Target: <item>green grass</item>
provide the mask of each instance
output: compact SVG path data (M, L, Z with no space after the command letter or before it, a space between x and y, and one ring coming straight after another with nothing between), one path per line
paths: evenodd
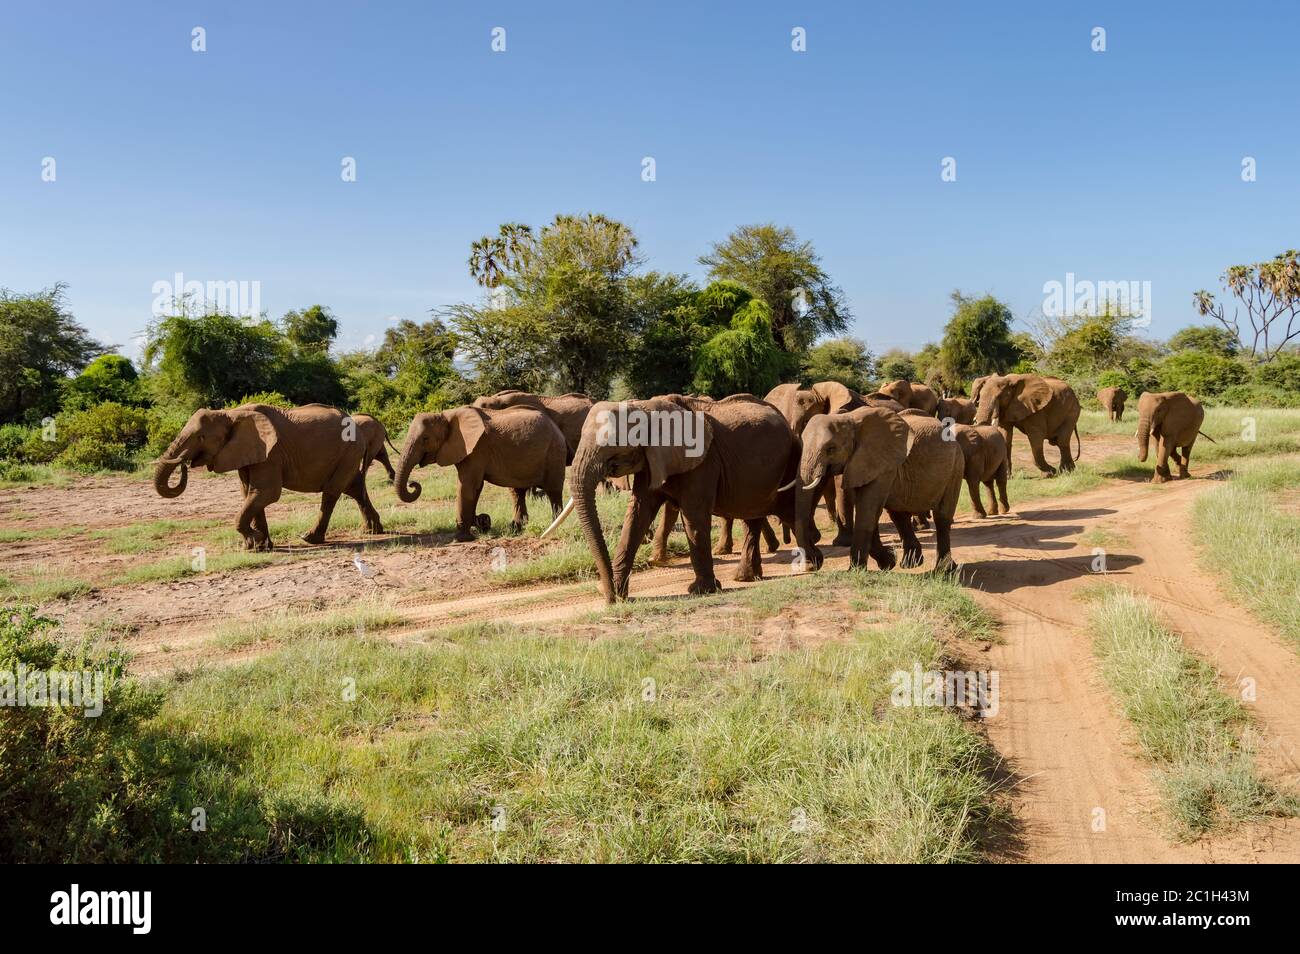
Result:
M104 541L105 550L115 554L134 554L154 552L161 549L174 548L178 545L178 539L192 539L195 545L202 543L210 544L218 538L210 530L226 525L229 521L218 519L204 520L158 520L92 531L90 535L92 539Z
M68 527L66 528L48 528L37 530L0 529L0 543L11 543L44 540L65 539L86 532L86 527Z
M207 554L203 570L195 568L193 557L184 556L167 558L133 567L113 578L108 585L119 586L172 581L208 573L229 572L249 568L260 567L275 561L285 562L286 557L283 551L262 552L234 551L234 552ZM299 551L288 559L304 557L309 551Z
M1278 792L1257 776L1250 747L1241 740L1247 717L1238 703L1218 690L1214 669L1187 652L1177 635L1165 628L1147 599L1115 588L1094 598L1090 622L1102 675L1132 725L1145 756L1156 765L1166 813L1176 838L1191 840L1224 825L1280 814L1295 814L1296 799Z
M361 600L346 607L321 614L306 616L295 610L286 610L269 614L253 622L232 624L220 628L213 634L212 641L221 647L233 649L262 644L284 644L313 639L328 639L349 636L360 637L398 625L404 618L383 602L372 600Z
M313 820L293 857L303 860L473 861L765 861L949 862L979 860L987 827L1005 818L988 773L994 756L982 737L948 709L889 706L892 672L944 666L934 619L948 617L950 583L893 576L871 584L871 593L927 606L927 613L861 631L851 642L757 658L749 641L712 624L693 626L701 601L684 601L637 629L584 641L568 631L489 624L431 632L426 643L396 647L375 639L311 639L310 635L251 663L188 675L171 683L158 727L207 753L184 798L207 807L212 836L254 846L268 826L266 805L310 806ZM501 831L490 824L497 807L504 812ZM831 585L809 576L810 590Z
M1223 578L1232 594L1261 618L1274 625L1300 650L1300 516L1279 510L1280 494L1300 489L1300 462L1288 459L1260 463L1238 470L1233 479L1199 496L1193 511L1193 532L1205 565Z
M58 600L68 600L87 592L93 588L87 581L53 570L39 567L24 580L15 580L0 576L0 596L6 603L39 605Z

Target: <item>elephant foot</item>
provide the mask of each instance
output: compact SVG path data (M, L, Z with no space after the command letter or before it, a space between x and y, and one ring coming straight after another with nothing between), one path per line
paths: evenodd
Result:
M713 551L713 555L731 555L734 551L734 546L730 543L720 543Z
M708 580L696 580L691 583L687 591L688 595L707 595L723 591L720 582L715 578Z
M366 532L370 534L381 535L385 532L381 523L379 523L367 524Z
M852 545L852 534L848 529L844 529L837 532L836 537L831 541L831 546L842 547L848 547Z
M893 549L887 548L882 550L877 554L873 555L878 568L883 571L888 571L894 569L897 564L897 558Z
M780 548L780 543L774 540L767 543L766 548L768 554L774 554L778 552Z
M1158 484L1167 482L1171 479L1168 477L1157 473L1153 475L1151 482Z
M453 542L472 542L477 538L468 530L458 528L453 537Z
M733 578L735 582L754 582L763 579L761 571L757 572L747 571L739 568Z
M954 561L950 554L946 554L939 559L935 567L930 571L930 575L950 577L955 577L959 575L961 570L960 566Z
M255 551L264 552L269 552L275 549L271 540L268 536L267 540L255 541L253 548Z
M302 534L299 538L304 542L313 545L319 545L324 544L325 536L323 532L309 531Z
M920 548L912 549L905 547L901 565L905 569L918 567L922 565L923 561L923 553Z
M476 516L474 523L476 527L483 532L487 532L491 529L492 523L490 515L486 513L481 513Z
M517 521L512 521L509 526L509 532L516 535L522 533L525 527L524 523Z
M988 513L983 510L975 510L975 516L980 519L988 518ZM995 508L994 513L997 512Z

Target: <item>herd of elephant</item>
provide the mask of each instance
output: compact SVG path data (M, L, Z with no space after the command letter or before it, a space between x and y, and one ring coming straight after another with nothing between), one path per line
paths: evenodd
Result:
M778 385L762 399L744 393L717 400L676 394L625 402L594 402L584 394L545 396L506 390L452 410L415 415L394 469L386 450L387 434L377 419L317 404L288 409L258 404L195 413L154 467L154 487L161 496L174 499L184 491L189 467L238 472L244 497L236 525L247 549L269 550L272 545L264 511L286 490L321 494L320 515L304 541L322 544L338 497L345 494L356 500L368 533L383 533L381 519L367 495L365 473L373 460L381 461L404 504L418 500L422 486L410 478L414 469L433 464L457 467L456 541L470 540L491 521L476 509L484 482L510 489L514 501L513 530L526 525L528 493L545 494L555 519L545 536L576 511L607 601L626 598L635 556L663 510L651 551L651 563L666 561L668 534L682 519L694 574L688 593L717 592L711 536L713 516L725 519L718 552L731 553L733 521L744 523L737 581L761 578L760 539L774 552L779 545L767 519L774 516L794 538L809 569L822 566L815 507L823 500L837 530L833 545L849 547L850 565L891 569L901 561L880 538L879 521L887 511L902 542L902 567L921 566L922 550L914 526L934 521L938 571L952 572L951 528L963 480L977 515L986 517L980 486L988 488L992 513L1010 513L1007 491L1013 428L1027 435L1036 467L1049 477L1057 472L1044 458L1044 441L1059 449L1061 470L1074 469L1070 440L1078 437L1079 401L1067 382L1035 373L978 377L969 397L940 397L928 386L898 380L867 396L836 382ZM1156 481L1169 480L1168 456L1172 455L1183 478L1205 412L1198 401L1180 392L1146 393L1139 399L1139 460L1146 461L1150 437L1157 438ZM701 426L695 444L609 439L611 415L688 415ZM619 541L611 557L597 513L596 488L619 481L630 496ZM1113 387L1097 394L1113 420L1121 420L1126 393ZM571 500L561 508L566 469Z

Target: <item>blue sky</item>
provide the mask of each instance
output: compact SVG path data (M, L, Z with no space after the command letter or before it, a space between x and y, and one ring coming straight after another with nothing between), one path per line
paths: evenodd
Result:
M1189 297L1233 263L1257 260L1300 244L1300 125L1295 114L1294 40L1300 24L1296 3L544 3L320 3L5 3L0 16L0 285L27 292L63 280L77 318L130 355L150 316L153 284L181 271L188 279L258 281L269 314L321 302L342 320L342 348L360 347L395 316L423 319L431 308L478 296L465 268L469 242L508 220L542 224L558 212L601 211L634 227L648 268L703 276L695 259L739 223L778 221L813 241L852 306L855 333L875 349L917 346L941 333L952 288L997 294L1022 318L1040 307L1048 280L1151 281L1154 337L1195 321ZM341 181L342 157L356 157L357 182ZM1242 157L1257 159L1257 182L1241 181ZM940 181L943 157L957 159L957 181ZM807 53L791 51L791 29L806 29ZM193 27L206 29L207 53L190 50ZM506 28L506 52L491 52L491 29ZM655 157L657 181L641 181L642 157ZM1107 52L1091 51L1091 30L1105 27ZM40 179L45 156L56 159L57 181Z

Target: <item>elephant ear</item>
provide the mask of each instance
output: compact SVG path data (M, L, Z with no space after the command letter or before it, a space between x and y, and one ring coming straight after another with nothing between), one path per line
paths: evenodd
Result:
M836 413L862 406L862 398L860 394L842 383L831 381L813 383L810 389L827 401L827 413Z
M685 437L680 446L646 446L645 450L649 473L649 486L651 490L658 489L668 477L687 472L703 462L709 453L713 438L711 421L708 414L684 401L680 404L674 401L653 401L642 404L639 409L648 413L656 412L689 415L690 424L684 421L680 433ZM654 432L669 432L669 428L653 427Z
M232 424L228 438L212 458L208 468L213 472L222 473L264 462L278 442L278 434L274 424L268 416L261 411L245 408L238 408L228 412Z
M1053 399L1053 392L1047 380L1039 375L1028 375L1012 386L1012 390L1005 413L1001 416L1010 423L1018 422L1046 407Z
M441 466L451 466L459 464L474 450L487 428L488 417L483 410L474 407L464 406L445 413L449 427L447 436L437 451L435 462Z
M904 462L913 442L913 432L900 415L885 408L869 407L855 410L851 415L855 423L855 449L844 467L843 486L853 488L870 483L885 475L894 473Z

